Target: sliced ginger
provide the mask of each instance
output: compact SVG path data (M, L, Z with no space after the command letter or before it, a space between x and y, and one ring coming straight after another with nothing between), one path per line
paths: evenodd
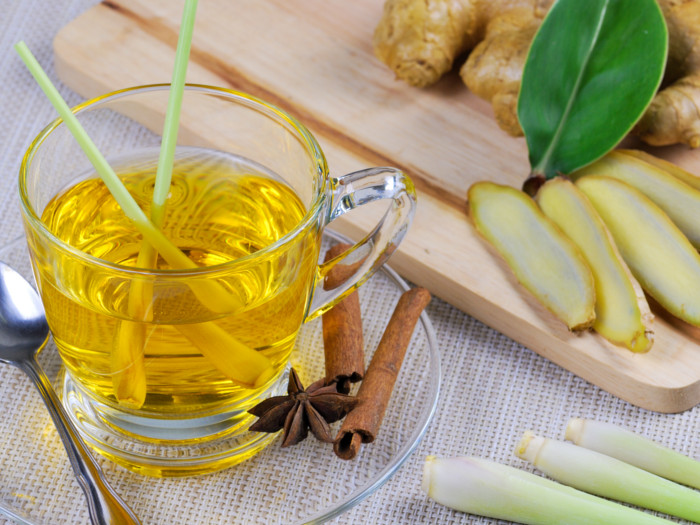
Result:
M590 327L594 321L595 288L592 274L579 250L540 210L531 198L519 190L489 182L478 182L470 187L468 194L470 216L478 232L488 240L504 258L521 284L527 289L549 310L566 323L570 330L580 330Z
M638 190L625 183L610 177L594 175L588 175L577 180L576 184L590 200L611 232L618 248L629 268L645 290L674 316L700 327L700 255L680 230L660 208Z
M517 95L528 49L536 31L554 0L386 0L383 14L374 33L375 54L395 72L398 77L412 85L423 87L432 84L453 67L456 58L470 50L470 54L460 73L470 90L491 102L498 125L512 135L523 135L516 117ZM666 88L659 92L634 130L645 142L654 145L685 143L693 147L700 146L700 17L700 0L658 0L669 29L669 53L665 76Z
M596 294L594 330L613 343L625 346L634 352L646 352L651 348L653 340L652 322L653 318L642 289L622 259L606 226L586 196L567 179L559 177L546 182L537 193L536 200L542 210L580 249L593 273Z
M700 249L700 190L693 187L675 177L667 171L635 155L622 151L612 151L602 158L573 174L574 178L591 174L605 175L622 181L634 187L645 195L664 211L685 235L696 248Z
M655 166L665 171L681 181L698 190L700 190L700 177L689 172L670 162L640 150L623 149L618 151L646 162Z

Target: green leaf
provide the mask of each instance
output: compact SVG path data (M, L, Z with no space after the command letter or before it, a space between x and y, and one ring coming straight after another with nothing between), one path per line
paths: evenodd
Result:
M567 174L599 158L616 146L640 118L659 87L664 71L668 47L668 36L665 21L656 0L557 0L550 10L531 45L524 70L518 104L518 116L527 141L532 173L550 178L559 174Z

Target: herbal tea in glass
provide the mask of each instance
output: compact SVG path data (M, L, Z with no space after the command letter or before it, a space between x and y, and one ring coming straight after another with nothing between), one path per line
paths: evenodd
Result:
M206 358L208 324L269 358L275 376L286 362L305 313L305 300L316 269L315 232L309 231L291 250L286 245L270 251L263 261L227 276L222 289L236 299L236 307L226 312L212 312L187 290L187 278L175 287L158 286L156 293L139 290L143 320L135 321L129 307L132 285L113 286L100 270L79 266L72 272L64 268L65 281L56 284L50 271L39 274L55 342L72 377L104 402L167 413L212 410L249 395L249 389L226 374L225 366L218 367L216 358ZM163 233L199 266L211 267L242 258L275 243L299 224L307 211L290 186L246 160L196 148L179 152L174 164L172 183L162 227ZM136 268L143 238L117 205L103 182L97 177L78 182L51 200L41 215L45 225L58 239L91 256L120 265ZM157 150L113 162L123 182L144 211L149 212L158 156ZM120 382L145 383L145 395L140 403L127 394L135 385L123 384L121 400L117 387ZM162 271L171 268L160 256L154 268ZM294 272L290 273L285 260L296 260ZM131 338L124 342L119 331L127 331ZM120 361L118 353L128 354Z
M60 121L53 122L33 142L23 160L20 175L20 193L30 255L53 337L66 369L62 400L83 436L97 451L133 470L156 476L198 474L229 466L254 455L275 436L246 431L252 420L246 409L284 389L289 361L299 327L366 280L398 245L413 214L415 195L410 179L393 168L374 168L331 179L318 144L304 127L281 110L240 92L203 86L188 86L184 93L180 129L169 191L157 229L166 242L154 247L128 216ZM129 88L85 103L73 110L140 209L150 216L168 85ZM345 255L319 266L318 260L324 225L358 205L386 198L390 208L375 230ZM331 266L363 260L351 278L334 290L319 286Z

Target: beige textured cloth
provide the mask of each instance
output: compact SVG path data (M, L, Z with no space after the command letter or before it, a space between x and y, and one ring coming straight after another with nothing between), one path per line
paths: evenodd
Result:
M553 364L443 302L435 299L427 310L435 330L442 363L443 379L437 412L421 443L394 476L380 488L332 521L336 523L416 524L421 523L496 523L492 520L461 514L429 501L420 489L421 468L426 455L476 455L530 470L528 466L513 456L513 449L526 429L548 437L561 437L569 417L593 418L622 425L696 458L700 457L699 408L675 415L653 414L622 401ZM309 515L309 509L322 509L370 483L406 444L407 436L414 432L430 400L419 394L429 389L425 337L420 329L400 379L406 384L392 401L393 410L376 443L366 448L355 462L341 462L324 446L311 439L289 451L280 452L278 440L259 457L236 468L198 478L176 479L152 479L130 473L102 459L106 475L147 525L158 524L295 523ZM48 415L27 379L10 366L0 366L0 506L16 508L31 524L88 524L86 505ZM0 0L0 219L0 245L21 235L16 182L19 163L30 140L56 115L11 48L16 41L24 39L53 78L51 41L58 29L96 2L92 0ZM380 276L362 290L363 312L368 324L368 347L375 345L398 292L390 280ZM300 344L319 348L319 323L306 327ZM308 376L320 371L318 356L295 357ZM41 359L52 375L59 369L54 347L50 346ZM9 250L10 262L27 269L21 248ZM61 89L70 104L81 101L74 93Z

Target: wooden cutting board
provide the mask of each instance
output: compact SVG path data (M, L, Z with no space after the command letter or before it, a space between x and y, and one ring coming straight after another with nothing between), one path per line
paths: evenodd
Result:
M332 173L338 175L369 166L390 165L404 169L415 182L419 193L418 211L411 229L391 263L403 276L545 357L619 397L641 407L662 412L678 412L700 404L700 330L666 317L657 308L656 342L651 352L640 356L609 344L595 333L571 334L519 286L501 260L478 238L466 218L466 189L475 181L487 179L519 187L529 171L524 139L509 137L496 126L489 105L472 95L454 73L428 89L412 88L399 81L372 54L371 37L382 10L383 0L203 0L199 6L187 81L234 88L251 93L285 109L309 127L324 148ZM133 85L169 82L183 3L170 0L105 0L61 30L54 43L58 76L71 88L86 98ZM352 213L349 219L333 223L333 228L358 240L373 224L373 214ZM680 146L653 152L700 173L698 154Z

